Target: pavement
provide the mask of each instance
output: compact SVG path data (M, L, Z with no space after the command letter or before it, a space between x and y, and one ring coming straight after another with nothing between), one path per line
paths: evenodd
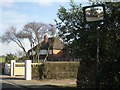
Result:
M54 87L44 86L47 85L71 85L76 84L76 79L68 79L58 80L54 79L48 80L26 80L25 81L24 76L14 76L4 75L0 75L0 82L2 85L2 89L13 88L18 88L22 90L26 90L34 88L52 88Z

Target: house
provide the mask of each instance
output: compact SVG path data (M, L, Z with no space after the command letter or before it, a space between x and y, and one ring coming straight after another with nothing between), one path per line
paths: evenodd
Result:
M58 37L47 38L49 37L46 35L44 37L44 41L43 41L39 44L40 48L39 47L40 55L39 53L40 57L39 55L39 60L44 60L48 52L48 55L47 59L48 61L57 60L67 60L69 57L70 59L70 57L67 52L67 51L64 47L65 44L60 40L59 41ZM35 49L36 51L37 46L35 46L35 47L31 49L28 51L28 56L29 54L31 61L33 59L33 55L36 55ZM32 52L33 49L33 54ZM49 54L48 51L49 49Z

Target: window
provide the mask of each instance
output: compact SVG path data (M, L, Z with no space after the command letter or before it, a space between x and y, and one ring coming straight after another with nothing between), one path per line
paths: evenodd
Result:
M33 55L37 54L35 53L37 52L33 51Z
M49 50L49 54L52 54L52 50Z
M40 55L46 55L48 51L48 50L40 50ZM50 54L52 54L52 50L49 50L49 55Z
M32 55L31 51L30 53L29 51L29 55Z
M32 55L32 52L30 50L29 55ZM37 54L35 53L37 52L33 51L33 55Z
M47 54L47 50L40 50L40 55L44 55Z

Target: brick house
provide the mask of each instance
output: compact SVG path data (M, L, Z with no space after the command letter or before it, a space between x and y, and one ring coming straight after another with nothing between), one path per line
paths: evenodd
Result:
M66 60L70 58L71 58L68 54L67 50L64 48L64 44L60 39L59 41L58 37L47 38L49 37L46 35L44 37L44 41L41 42L40 51L39 61L40 60L44 60L45 56L46 57L48 50L49 47L49 53L47 59L47 60L51 61L52 60ZM29 54L31 61L33 57L32 56L32 50L31 48L28 52L28 56ZM36 55L35 51L35 47L36 49L37 47L36 45L33 49L33 55Z

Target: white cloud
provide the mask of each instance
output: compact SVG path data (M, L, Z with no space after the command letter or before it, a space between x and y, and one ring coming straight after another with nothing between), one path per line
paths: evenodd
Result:
M18 30L20 30L24 24L25 23L28 21L28 16L26 14L22 13L18 12L20 11L8 10L10 11L4 11L0 12L2 18L0 18L0 22L1 20L0 25L0 36L7 30L10 25L15 25L16 26ZM2 44L0 41L0 55L4 55L8 53L16 53L17 50L23 50L17 46L18 45L12 42L8 45L9 44ZM29 46L28 43L25 42L25 46L28 51Z
M16 11L11 10L9 11L2 11L2 14L0 12L0 16L1 14L2 16L2 18L0 18L0 35L2 35L9 27L9 26L13 25L17 27L19 29L21 29L21 26L25 24L28 20L28 16L26 14L22 14Z
M27 15L26 14L22 14L16 11L11 10L9 11L3 11L2 14L2 21L4 25L4 23L7 24L15 24L13 23L18 24L22 23L27 22Z
M69 2L71 0L1 0L0 2ZM74 0L72 1L79 2L90 1L88 0Z
M14 2L16 0L0 0L0 2Z
M8 2L14 3L14 2L34 2L34 3L37 3L41 5L51 5L52 3L54 3L54 2L58 2L58 3L70 2L70 0L1 0L0 2L4 2L3 6L7 6L7 4L8 4L8 6L10 6L10 3L7 3ZM89 2L89 0L73 0L74 2ZM12 5L12 4L11 5Z
M0 6L10 8L14 6L14 2L0 2Z
M70 2L70 0L35 0L33 1L29 0L32 2L36 2L41 5L52 5L52 3L56 2L61 3ZM72 0L75 2L88 2L88 0Z

